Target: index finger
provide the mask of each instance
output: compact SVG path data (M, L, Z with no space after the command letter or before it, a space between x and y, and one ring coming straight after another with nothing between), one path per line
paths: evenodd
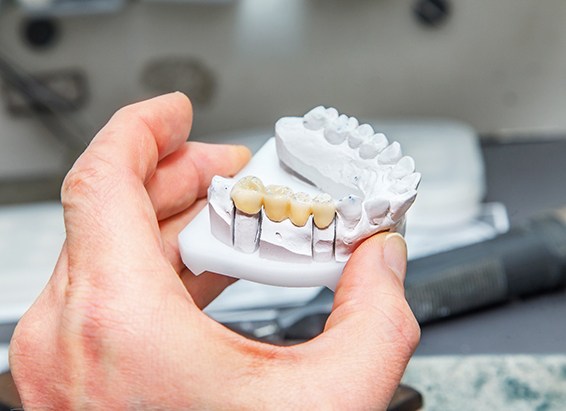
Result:
M155 267L147 267L147 262L139 261L139 255L156 255L162 251L159 230L152 203L144 185L155 172L159 160L170 154L185 142L192 124L192 111L190 101L182 93L173 93L128 106L118 111L97 135L66 177L62 190L62 196L69 254L69 264L79 272L84 268L87 272L120 264L126 270L138 269L149 270L163 267L163 261L155 260Z
M116 112L105 127L100 131L92 141L86 154L90 156L100 156L117 168L128 168L145 182L154 174L157 162L180 147L187 140L192 124L192 106L188 97L180 92L176 92L127 106Z

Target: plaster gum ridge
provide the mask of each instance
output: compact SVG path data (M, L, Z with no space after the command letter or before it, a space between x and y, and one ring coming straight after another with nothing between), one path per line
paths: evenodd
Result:
M339 262L344 262L361 241L380 231L398 231L403 229L405 213L415 200L421 175L416 171L412 157L403 156L399 142L390 143L384 134L375 132L369 124L359 125L357 118L338 113L336 109L319 106L311 110L303 117L282 117L275 125L276 148L280 162L292 172L310 182L323 192L316 196L294 191L287 186L265 185L258 177L248 176L238 180L215 176L208 192L212 234L218 239L245 253L259 252L261 257L271 259L301 261L328 261L334 259Z

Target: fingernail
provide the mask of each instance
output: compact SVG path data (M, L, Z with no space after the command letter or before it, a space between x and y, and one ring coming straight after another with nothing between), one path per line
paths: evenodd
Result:
M405 278L407 255L407 247L404 238L398 233L391 233L386 236L383 250L384 260L387 265L397 276L403 282Z

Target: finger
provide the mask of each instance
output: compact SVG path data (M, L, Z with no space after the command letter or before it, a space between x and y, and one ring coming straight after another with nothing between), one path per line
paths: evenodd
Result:
M144 185L154 173L158 162L183 144L190 130L192 118L191 106L187 97L179 93L174 93L132 105L118 111L98 134L83 155L79 158L66 178L62 190L62 195L69 253L69 265L72 272L88 274L101 283L107 280L100 273L113 274L113 282L122 276L126 282L128 275L138 275L142 272L153 273L158 268L162 269L165 258L152 260L153 266L148 266L147 259L139 259L144 255L159 255L161 251L161 239L153 207ZM120 263L119 271L115 266ZM116 269L108 270L109 266Z
M107 124L95 137L86 152L90 155L102 157L106 161L118 169L128 169L132 171L143 180L147 180L152 176L158 161L176 150L187 140L192 124L192 107L190 101L184 94L176 92L126 106L115 113Z
M393 394L410 357L416 348L420 335L419 327L405 299L403 283L406 267L406 246L401 236L397 234L379 234L365 241L352 255L344 270L336 290L334 306L323 334L299 349L307 352L304 358L323 358L324 363L329 365L328 375L342 374L344 383L343 389L363 393L372 392L372 387L381 387L389 396ZM321 365L312 364L312 371ZM371 398L376 401L380 398Z
M196 276L188 269L184 269L181 274L181 279L187 290L193 299L194 303L201 309L203 309L222 293L226 288L234 283L238 279L214 273L206 272Z
M178 274L183 284L193 299L194 303L201 309L203 309L222 292L225 288L234 283L236 279L222 275L206 272L196 276L188 269L185 266L181 259L178 243L178 234L194 217L206 204L206 199L200 199L191 207L183 212L160 223L165 254L173 267Z
M227 287L237 281L237 279L218 274L206 272L196 276L188 269L185 266L181 259L178 243L178 235L180 232L206 204L206 199L200 199L191 207L183 212L159 223L162 235L165 254L177 273L178 273L185 287L192 297L194 302L200 309L204 309L211 302Z
M181 146L177 151L160 161L154 174L146 186L148 192L159 220L166 218L178 213L187 208L199 198L205 196L208 187L214 175L233 176L248 162L251 156L250 150L243 146L224 145L189 142Z
M160 228L162 239L164 253L176 272L180 274L184 267L179 251L178 236L182 230L202 209L206 204L206 199L203 198L198 200L189 208L178 214L160 222Z
M349 317L341 315L343 309L354 305L365 312L370 308L377 307L381 308L384 297L391 297L405 302L403 282L405 277L407 252L405 242L400 234L377 234L363 243L353 254L347 264L336 289L333 310L334 316L330 318L327 327L332 327Z

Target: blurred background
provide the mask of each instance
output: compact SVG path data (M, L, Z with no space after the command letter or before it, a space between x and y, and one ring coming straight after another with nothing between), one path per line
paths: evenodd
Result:
M256 151L273 133L273 125L279 117L303 114L320 103L356 117L402 143L403 150L414 157L424 179L407 228L410 258L406 295L423 327L422 342L404 379L422 394L425 409L562 409L566 401L566 227L566 193L566 27L566 3L560 0L475 0L200 0L0 0L0 372L7 369L6 352L12 329L48 279L65 235L58 200L60 182L76 157L115 110L128 103L175 90L188 93L195 108L192 140L244 143ZM332 293L325 289L285 289L238 282L207 309L211 316L242 333L279 344L300 341L320 333L332 302Z

